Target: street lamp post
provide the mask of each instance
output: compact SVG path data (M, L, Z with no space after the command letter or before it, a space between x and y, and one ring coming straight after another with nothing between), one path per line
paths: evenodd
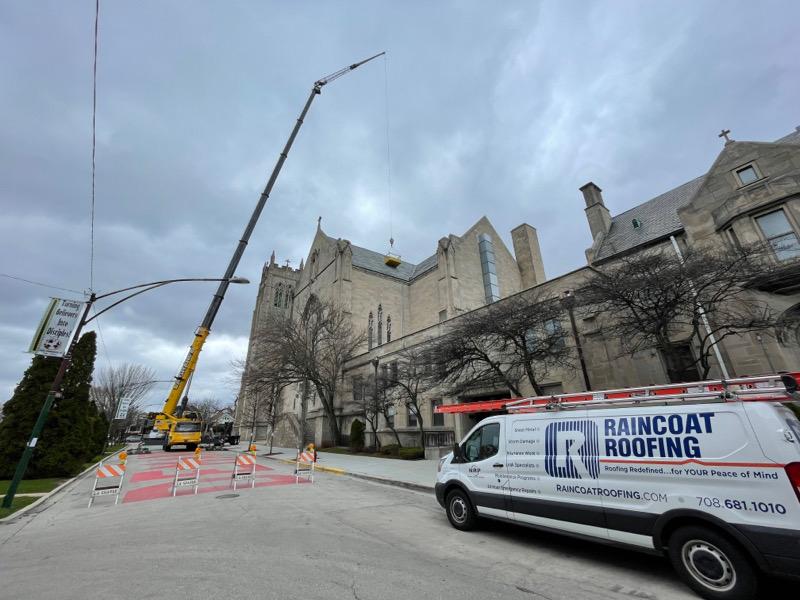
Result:
M575 343L586 391L591 390L591 387L580 338L578 334L574 314L574 310L576 303L576 299L570 290L566 290L561 301L563 307L567 310L570 321L572 333Z
M128 287L99 295L92 292L86 304L81 318L77 325L71 342L61 360L59 368L35 423L29 440L18 463L8 490L2 502L2 508L10 508L19 484L23 477L49 413L54 401L62 395L60 389L62 381L71 362L72 353L84 326L112 308L129 299L148 291L171 283L195 281L224 281L230 283L249 283L248 279L237 277L222 278L184 278L152 282ZM91 317L87 316L96 301L131 290L137 290L106 307Z

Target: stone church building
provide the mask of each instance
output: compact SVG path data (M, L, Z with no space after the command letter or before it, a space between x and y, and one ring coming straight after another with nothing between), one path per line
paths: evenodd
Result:
M276 264L274 253L263 271L252 321L248 368L258 339L256 334L272 311L300 314L312 295L335 303L351 315L354 325L369 334L362 352L346 363L336 404L342 432L348 433L351 421L359 416L353 400L353 382L369 376L375 367L388 368L401 350L443 334L449 320L533 288L562 296L579 287L591 268L649 248L663 246L665 251L688 248L701 241L734 245L760 241L772 245L778 274L756 283L750 293L767 301L779 314L800 315L800 246L800 128L773 143L726 140L721 152L705 174L612 217L599 186L591 182L581 187L588 227L586 266L547 280L535 228L524 223L511 231L513 249L508 249L486 216L461 235L442 236L430 256L418 264L388 260L385 254L354 245L348 239L327 235L319 224L307 257L297 269ZM578 369L552 375L544 387L549 394L585 390L587 378L593 390L668 382L664 360L654 350L620 358L619 345L599 335L605 314L578 317L572 337L580 342L586 361L586 377ZM728 337L720 345L721 357L731 376L797 369L800 361L797 331L783 331L777 336L744 335ZM509 390L498 387L455 397L439 395L424 399L426 446L445 446L462 437L473 425L477 416L432 413L435 404L510 397ZM257 440L273 434L276 446L297 446L296 430L289 426L290 418L283 418L271 433L253 408L253 397L243 385L237 402L236 423L245 438L255 428ZM321 404L310 394L308 406L308 426L317 444L329 443ZM413 445L418 436L414 413L398 406L392 418L406 445ZM297 417L300 409L300 386L283 390L281 413ZM393 438L387 428L379 434L386 444ZM719 364L714 365L710 377L720 377ZM694 349L687 343L683 349L689 357ZM564 329L571 327L565 312Z

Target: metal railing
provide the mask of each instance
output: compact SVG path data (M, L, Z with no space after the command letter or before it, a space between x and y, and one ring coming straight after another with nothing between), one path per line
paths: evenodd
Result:
M426 431L424 437L425 447L449 447L455 445L455 435L453 430L446 430L444 431Z

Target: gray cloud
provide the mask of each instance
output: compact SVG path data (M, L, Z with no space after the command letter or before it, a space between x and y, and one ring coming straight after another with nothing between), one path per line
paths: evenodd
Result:
M736 139L772 140L800 124L797 22L800 6L789 2L768 2L756 14L746 2L596 3L361 2L101 3L98 117L95 289L103 291L158 278L220 275L314 79L385 48L389 62L375 62L330 85L315 102L239 269L255 283L271 250L296 264L308 249L319 214L328 233L380 251L387 246L391 226L400 252L414 263L433 253L441 235L463 232L485 213L503 235L523 220L539 228L547 272L551 277L581 265L590 240L577 187L591 179L600 185L614 214L703 173L722 146L715 132L730 126ZM5 3L0 21L1 190L0 271L74 289L88 288L92 29L94 2ZM144 295L101 318L101 365L125 361L144 362L166 380L175 373L213 291L210 285L185 283ZM24 351L50 290L0 278L0 401L9 395L30 360ZM256 285L231 287L193 383L195 392L230 398L234 391L225 383L229 360L244 353ZM387 184L386 81L392 189Z

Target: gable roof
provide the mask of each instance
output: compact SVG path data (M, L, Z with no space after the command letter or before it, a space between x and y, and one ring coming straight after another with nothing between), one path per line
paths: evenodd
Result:
M436 253L416 265L410 262L404 261L396 267L390 267L384 263L385 255L374 251L351 244L352 254L352 265L356 267L408 282L437 267L438 262Z
M647 244L681 231L684 227L678 216L678 210L687 204L702 185L708 173L694 179L611 218L611 227L602 240L594 255L594 260L606 259L641 245ZM795 144L800 145L800 126L794 132L775 141L774 143ZM634 218L640 223L640 227L633 227Z

